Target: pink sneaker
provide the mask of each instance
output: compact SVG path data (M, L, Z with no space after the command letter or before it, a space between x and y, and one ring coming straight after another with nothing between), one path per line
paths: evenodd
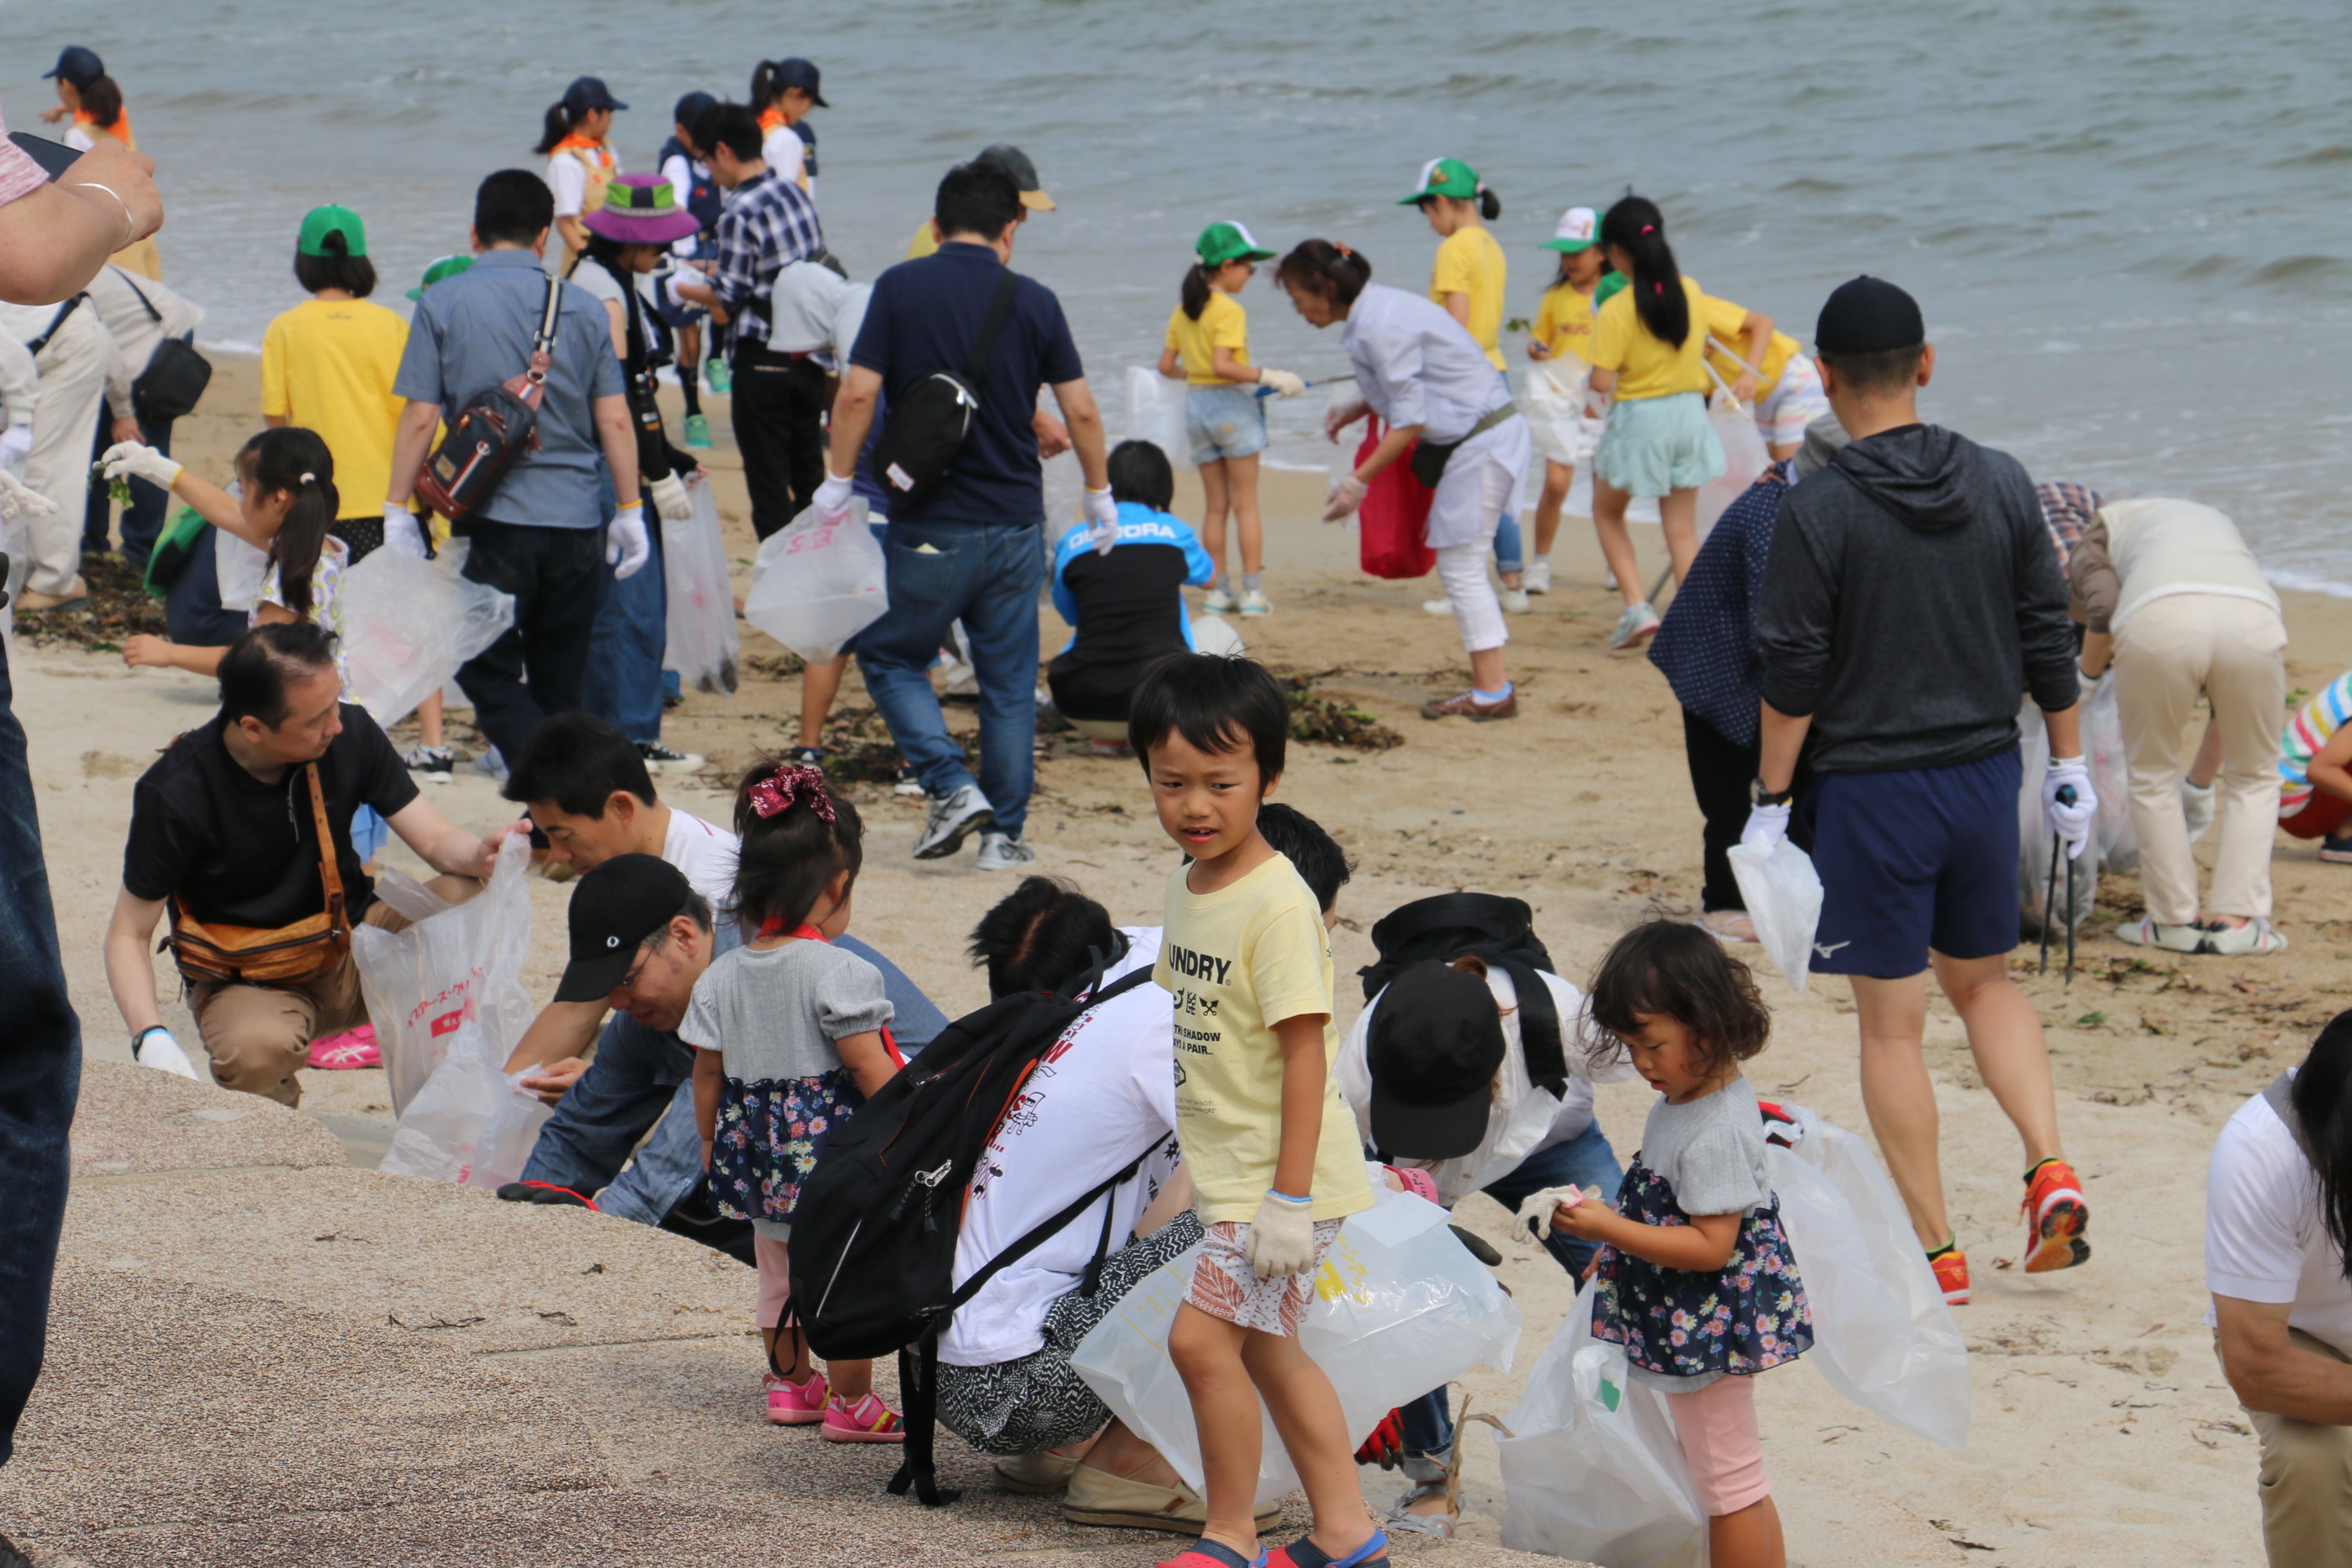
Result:
M373 1025L362 1025L353 1029L312 1042L307 1056L307 1065L317 1069L334 1070L380 1068L383 1064Z
M824 1376L813 1371L805 1384L798 1384L772 1372L762 1376L766 1398L766 1419L772 1424L790 1426L815 1425L825 1420L828 1391Z
M870 1392L853 1404L845 1405L835 1395L825 1405L820 1436L828 1441L852 1443L900 1443L904 1441L903 1418L881 1401L878 1396Z

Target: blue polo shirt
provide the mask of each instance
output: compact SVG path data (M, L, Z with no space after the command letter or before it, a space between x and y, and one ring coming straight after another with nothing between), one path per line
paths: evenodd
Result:
M591 530L602 526L601 454L593 416L593 399L625 395L624 373L612 343L608 315L595 298L573 284L564 282L549 375L539 413L537 450L526 450L475 516L498 522L557 529ZM539 258L527 249L493 249L478 256L470 269L437 283L416 302L394 393L402 398L440 405L446 418L476 395L525 371L544 307L547 275Z
M1033 422L1039 386L1081 380L1083 369L1058 299L1041 283L1021 277L992 352L977 416L942 485L919 504L893 504L890 521L1027 526L1043 522L1042 472ZM935 255L893 266L877 278L850 360L883 377L885 398L898 406L914 383L940 370L967 369L1003 268L990 247L960 241L943 245Z

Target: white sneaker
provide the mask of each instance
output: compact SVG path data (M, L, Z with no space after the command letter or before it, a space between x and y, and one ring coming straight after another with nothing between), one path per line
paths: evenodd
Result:
M1628 606L1622 615L1609 646L1612 651L1628 649L1655 634L1661 626L1660 618L1647 601L1638 605Z
M1528 590L1523 587L1517 589L1504 587L1497 590L1500 607L1506 612L1514 615L1525 615L1529 613L1531 608Z
M1442 597L1437 599L1424 600L1421 606L1424 613L1435 616L1453 616L1454 611L1450 597Z
M1227 587L1215 586L1209 589L1204 598L1203 608L1206 613L1222 614L1232 612L1237 607L1235 600Z
M907 797L921 797L927 793L918 774L912 765L901 763L893 788L893 795Z
M2200 787L2184 778L2180 786L2180 795L2189 843L2194 844L2210 829L2215 818L2217 804L2217 787L2211 784Z
M2114 932L2117 940L2130 945L2152 947L2180 953L2192 953L2203 951L2207 934L2199 924L2171 925L2158 923L2152 919L2144 918L2119 925Z
M983 832L976 862L978 870L988 871L1015 869L1033 866L1036 859L1035 852L1019 837L994 832Z
M2244 925L2233 926L2218 920L2207 924L2200 952L2208 954L2231 956L2245 955L2266 955L2284 951L2289 944L2286 937L2273 930L2268 918L2256 917Z
M1539 559L1528 563L1524 574L1524 589L1529 595L1548 595L1552 591L1551 564L1548 560Z
M194 1081L204 1081L188 1057L167 1030L156 1030L149 1033L133 1047L134 1058L140 1065L163 1071Z
M932 799L924 827L912 851L917 859L936 859L954 854L971 833L991 827L994 821L992 809L976 784L968 784L944 798Z
M1239 605L1239 613L1246 616L1262 616L1271 614L1274 607L1261 590L1248 590L1244 594Z

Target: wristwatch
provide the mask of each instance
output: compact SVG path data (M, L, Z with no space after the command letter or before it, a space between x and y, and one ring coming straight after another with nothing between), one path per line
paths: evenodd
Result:
M1774 792L1768 790L1762 780L1759 777L1751 780L1750 790L1751 805L1762 807L1777 807L1789 804L1793 795L1793 788Z

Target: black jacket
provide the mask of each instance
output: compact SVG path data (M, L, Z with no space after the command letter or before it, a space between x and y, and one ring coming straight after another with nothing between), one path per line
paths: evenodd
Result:
M1861 773L1942 766L1980 760L2017 744L2021 689L2045 710L2063 710L2078 700L2078 681L2065 588L2030 478L2014 459L1940 427L1914 424L1856 441L1780 501L1757 623L1764 700L1784 715L1812 715L1812 767L1822 773Z

